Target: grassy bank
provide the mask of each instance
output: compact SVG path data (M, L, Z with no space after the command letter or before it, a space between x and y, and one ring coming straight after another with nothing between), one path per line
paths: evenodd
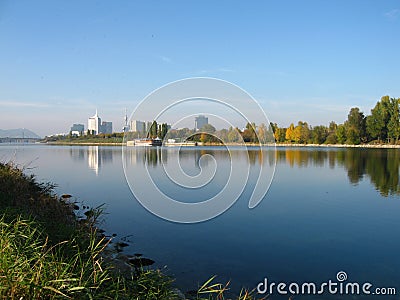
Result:
M185 296L173 287L173 280L158 270L152 270L142 264L142 260L136 258L125 261L115 259L109 246L110 240L96 227L97 221L102 212L100 208L86 210L81 218L76 212L80 208L71 199L69 195L56 196L53 192L53 185L48 183L38 183L33 176L24 175L24 171L10 164L0 164L0 299L200 299L226 299L227 285L215 284L210 280L189 296ZM236 299L255 299L249 293L243 291Z
M0 257L0 299L7 299L173 299L177 298L171 287L172 280L158 271L148 270L141 268L128 274L122 274L105 255L107 246L110 241L96 229L96 222L101 213L99 209L92 209L87 211L84 218L80 218L73 212L77 205L68 201L69 195L60 198L52 193L53 185L37 183L33 176L27 176L19 169L9 164L0 164L0 247L2 251Z

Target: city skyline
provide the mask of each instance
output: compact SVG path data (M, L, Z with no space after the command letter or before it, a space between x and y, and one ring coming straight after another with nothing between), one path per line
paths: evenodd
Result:
M120 2L116 4L72 1L59 3L49 1L27 2L1 2L0 7L0 40L2 44L0 79L0 129L28 128L42 136L63 132L78 120L84 120L98 107L102 107L101 114L111 120L117 130L123 127L124 108L128 108L128 117L141 100L154 90L172 81L192 77L214 77L229 81L245 89L258 101L270 120L284 126L302 119L312 125L326 125L331 121L343 123L351 107L358 106L367 115L382 95L400 97L400 76L397 71L400 64L398 56L400 25L400 6L399 1L376 1L298 2L294 1L239 3L190 2L140 3Z

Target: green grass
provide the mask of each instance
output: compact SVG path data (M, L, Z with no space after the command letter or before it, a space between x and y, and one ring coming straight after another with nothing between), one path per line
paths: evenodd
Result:
M52 194L52 184L38 184L34 177L25 175L22 170L10 164L0 164L0 250L0 299L172 299L176 298L172 288L172 280L157 270L147 270L141 269L126 276L121 274L110 259L106 259L105 254L109 240L97 232L96 224L98 217L102 214L101 209L92 209L82 220L76 216L73 209L74 204L67 202L68 197L60 198Z
M0 244L2 251L0 258L0 295L2 299L112 299L175 299L174 294L171 290L171 280L157 271L152 270L144 271L128 279L122 276L116 276L111 270L112 266L107 266L101 256L102 251L105 246L102 239L98 240L95 236L89 238L86 248L82 248L76 240L67 241L51 246L38 225L35 221L18 218L9 223L4 221L4 215L0 220ZM70 247L68 254L63 251Z
M216 276L213 276L208 280L198 289L197 294L197 300L211 300L215 299L220 300L227 300L232 298L226 295L229 290L229 286L230 282L224 284L218 283L214 283ZM256 294L255 290L249 291L246 289L242 289L239 294L235 299L240 300L250 300L257 299L262 300L268 298L268 295L261 298L256 298Z
M149 299L181 299L173 287L173 279L165 275L159 270L154 270L147 267L133 268L127 274L120 269L110 255L109 239L99 233L96 225L103 212L101 207L90 209L83 219L74 213L75 204L69 201L69 195L59 197L53 193L54 185L47 183L38 183L34 176L25 175L24 170L13 165L0 163L0 299ZM212 277L193 295L187 299L203 300L208 299L233 299L226 296L229 284L212 283L216 277ZM256 299L252 293L243 290L235 299L244 300Z

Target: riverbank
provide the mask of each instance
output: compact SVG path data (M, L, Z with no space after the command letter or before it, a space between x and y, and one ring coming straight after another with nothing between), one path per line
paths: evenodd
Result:
M2 250L0 257L0 299L157 299L180 299L172 287L172 279L164 275L158 270L153 270L140 266L136 263L130 274L118 267L109 246L112 238L106 237L101 230L96 227L98 218L103 214L101 208L88 208L84 210L67 195L59 197L52 192L54 185L47 183L38 183L33 176L28 176L11 164L0 164L0 246Z
M263 147L296 147L325 148L365 148L388 149L400 149L400 145L384 144L361 144L357 145L345 144L305 144L283 143L269 143L261 145ZM112 142L49 142L45 143L38 143L41 144L52 145L75 146L125 146L125 143L120 142L116 143ZM259 147L260 144L254 143L227 143L223 144L215 143L207 143L203 144L199 143L197 146L193 145L188 145L179 143L175 144L171 144L171 143L163 146L170 147L193 147L212 146L221 147L226 146L245 147L243 146L252 147Z
M74 146L121 146L125 145L125 143L119 142L48 142L46 143L40 143L38 144L53 145Z
M287 147L320 148L378 148L376 149L382 148L382 149L386 148L390 149L395 148L399 148L400 150L400 145L382 144L361 144L357 145L345 144L307 144L285 143L267 143L265 144L261 144L261 147L278 147L282 148ZM206 143L200 146L222 146L253 147L260 147L260 143L245 143L247 144L239 143L228 143L224 144L214 143Z

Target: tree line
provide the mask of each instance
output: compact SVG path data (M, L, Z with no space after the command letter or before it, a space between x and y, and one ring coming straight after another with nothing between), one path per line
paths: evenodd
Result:
M305 121L299 121L296 126L292 123L289 127L280 127L277 123L263 124L247 123L245 128L241 129L231 127L227 129L216 130L216 128L210 124L206 124L198 131L189 128L177 129L169 129L166 123L162 124L158 124L154 120L147 134L147 137L155 138L168 139L187 140L206 143L239 143L243 141L247 143L262 143L275 142L279 143L316 144L348 144L355 145L365 143L387 143L398 144L400 135L400 98L392 98L388 96L383 96L371 110L371 114L366 116L358 107L351 108L348 114L347 119L343 124L338 124L333 121L327 126L323 125L311 126Z
M276 142L283 143L341 144L350 144L355 145L363 143L388 143L397 144L400 136L400 98L391 98L388 96L383 96L376 104L369 115L365 116L358 107L351 108L346 121L342 124L337 124L333 121L327 126L321 125L313 127L308 125L307 122L299 121L296 127L293 123L287 128L282 128L276 124L271 124Z

